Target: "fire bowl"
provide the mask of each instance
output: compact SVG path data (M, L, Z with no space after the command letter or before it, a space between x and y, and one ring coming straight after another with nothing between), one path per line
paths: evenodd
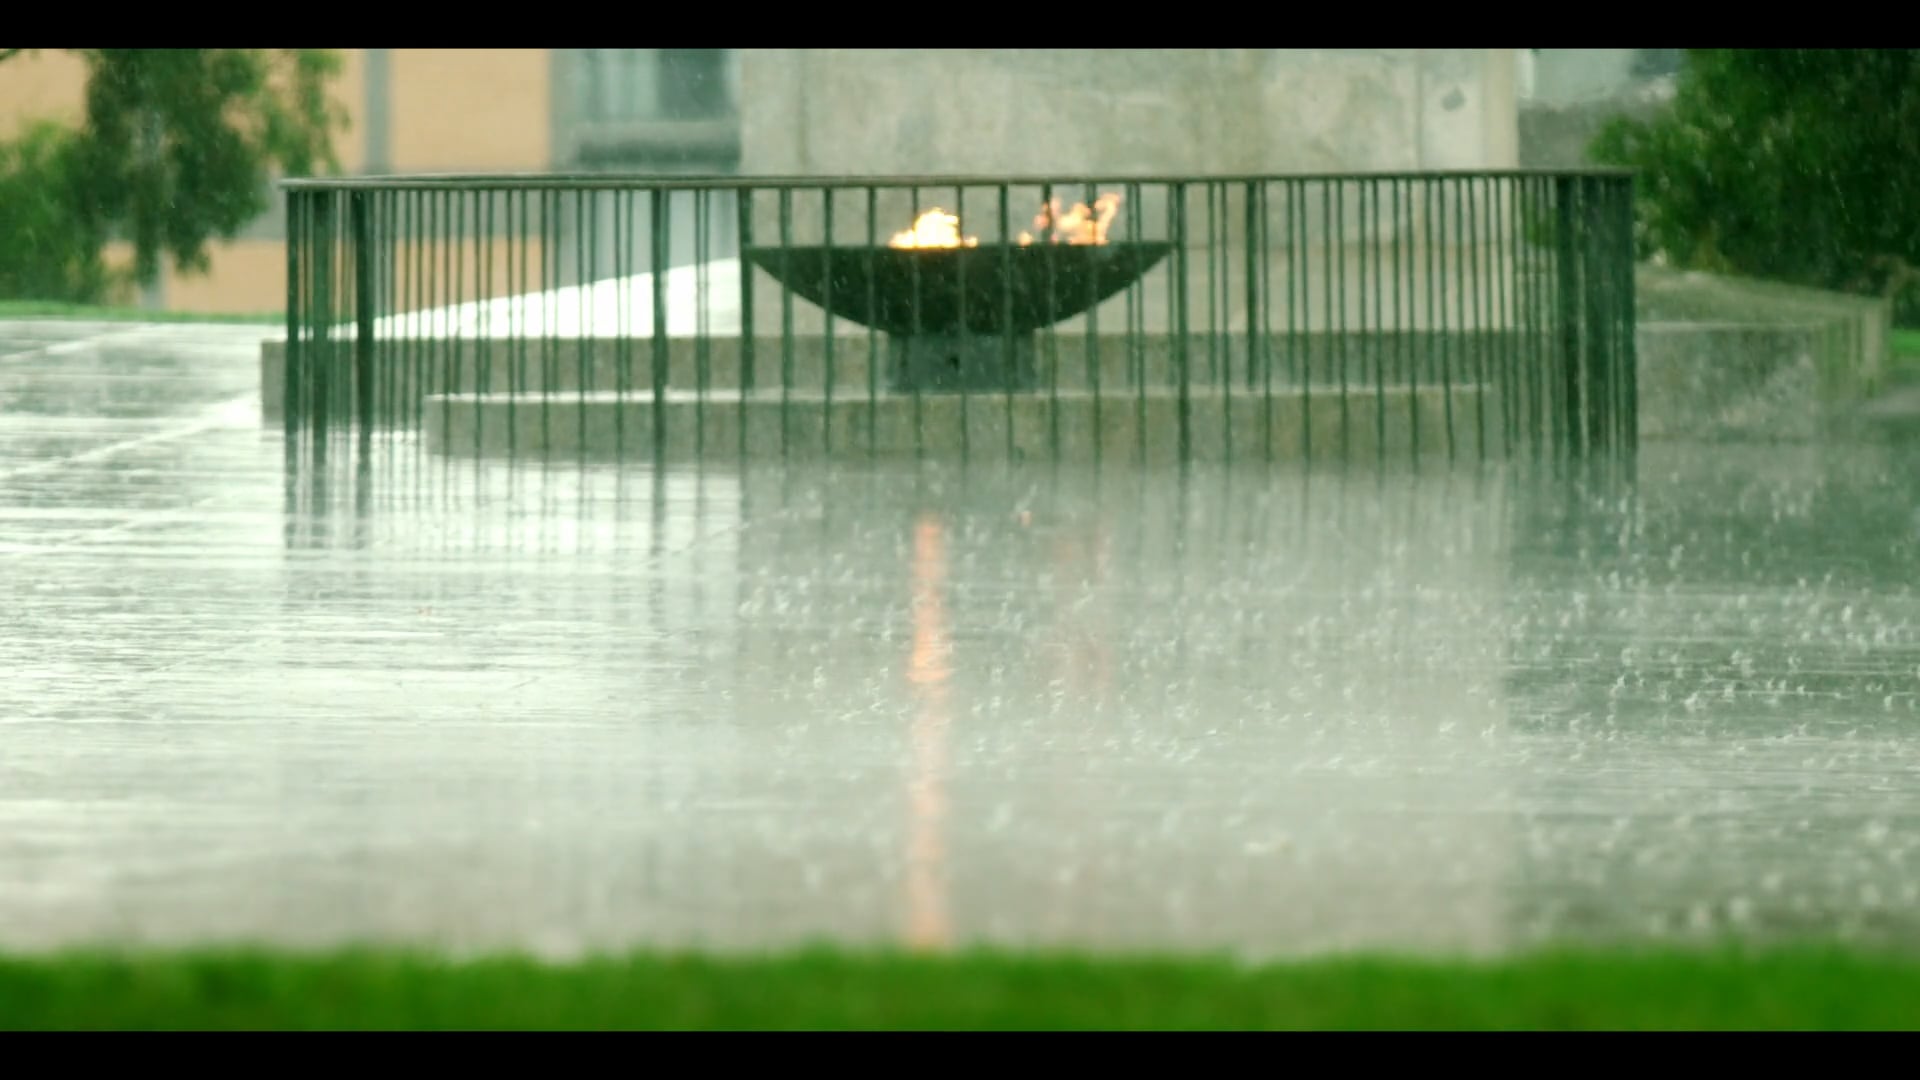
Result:
M1072 245L1052 244L1019 245L999 244L948 248L748 247L744 257L794 293L839 317L888 333L890 338L892 381L895 390L1032 389L1034 382L1032 334L1039 329L1082 313L1129 287L1172 250L1171 242Z

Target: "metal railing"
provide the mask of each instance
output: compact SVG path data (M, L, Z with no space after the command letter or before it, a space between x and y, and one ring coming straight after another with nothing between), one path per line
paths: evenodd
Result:
M1636 444L1631 176L1613 171L1178 178L803 178L548 176L437 176L288 181L288 339L264 359L268 386L294 456L326 455L335 439L448 454L672 460L809 456L1078 457L1098 460L1490 458L1630 452Z

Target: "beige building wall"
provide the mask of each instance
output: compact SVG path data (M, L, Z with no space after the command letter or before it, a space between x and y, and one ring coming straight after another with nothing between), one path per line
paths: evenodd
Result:
M393 170L406 172L491 171L540 171L549 168L552 142L550 70L551 49L397 49L391 51L389 124Z
M213 246L209 249L210 268L205 275L181 275L170 271L166 287L167 308L175 311L229 314L258 314L280 312L286 308L286 250L282 240L242 239Z
M61 49L43 49L20 55L0 64L0 139L14 139L33 121L44 119L77 125L84 117L86 65L79 57Z
M364 116L366 101L366 49L344 49L336 50L342 56L342 67L334 82L333 98L345 112L345 126L335 131L334 148L340 170L351 175L363 168L366 156L366 137L364 127Z

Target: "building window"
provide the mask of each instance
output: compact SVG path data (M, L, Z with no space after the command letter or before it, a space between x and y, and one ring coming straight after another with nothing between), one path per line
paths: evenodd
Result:
M659 51L659 93L663 115L673 119L711 119L730 115L733 110L729 84L728 49L664 49Z
M597 49L578 51L579 116L583 122L603 124L721 119L733 114L729 49Z

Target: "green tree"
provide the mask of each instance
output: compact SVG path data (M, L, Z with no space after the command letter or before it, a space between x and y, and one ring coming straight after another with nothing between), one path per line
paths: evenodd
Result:
M1894 297L1903 322L1920 317L1920 104L1920 50L1720 49L1690 50L1670 109L1648 123L1621 118L1602 131L1591 149L1597 162L1633 167L1641 173L1638 221L1643 255L1664 254L1674 265L1763 277L1806 285Z
M230 239L266 209L271 175L305 175L336 168L331 136L345 121L344 112L328 96L328 84L340 67L339 55L327 50L164 49L73 49L88 65L85 119L80 130L65 135L42 125L0 151L0 187L18 207L12 215L0 210L0 290L36 289L47 299L96 300L108 281L99 264L103 243L114 236L132 243L135 281L152 284L168 256L182 272L205 271L212 239ZM0 50L1 63L26 50ZM4 242L23 236L19 250Z
M107 291L109 279L100 257L101 242L94 223L78 212L76 201L66 196L74 189L76 134L60 125L44 121L30 125L22 137L0 144L0 297L84 301L96 300Z

